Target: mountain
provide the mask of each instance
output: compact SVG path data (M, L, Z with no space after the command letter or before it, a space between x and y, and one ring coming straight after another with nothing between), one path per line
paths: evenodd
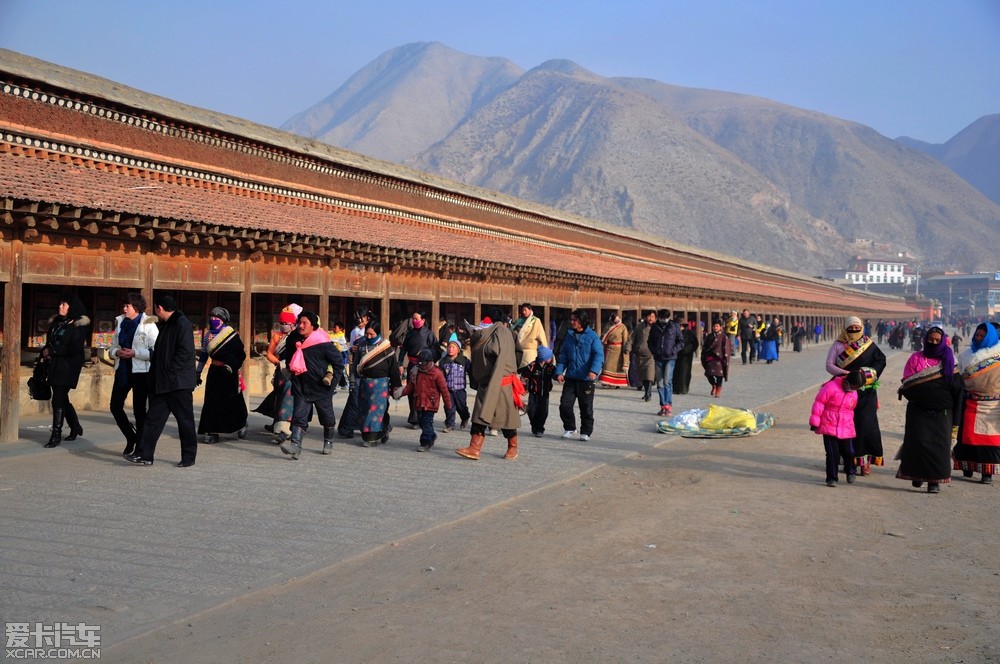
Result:
M689 128L665 107L645 95L629 92L565 61L551 61L526 73L517 83L468 116L447 138L407 161L410 166L481 187L540 202L590 218L657 235L679 243L768 262L777 256L786 267L809 260L825 244L833 243L846 252L846 243L777 190L771 183L716 144Z
M941 161L991 200L1000 204L1000 113L979 118L944 144L932 144L906 137L901 137L895 140L909 147L923 151Z
M505 59L470 56L437 44L411 44L385 53L324 100L286 123L284 129L472 185L535 201L588 218L660 236L667 242L694 246L810 274L842 265L854 254L907 252L928 266L941 265L965 270L997 268L994 248L1000 241L1000 209L936 159L858 124L747 95L679 87L647 79L601 77L567 60L552 60L525 72Z
M361 69L336 91L315 105L295 116L281 126L284 130L388 161L400 162L426 149L452 131L454 126L483 103L511 85L523 74L523 70L506 59L467 56L438 43L416 43L391 50Z

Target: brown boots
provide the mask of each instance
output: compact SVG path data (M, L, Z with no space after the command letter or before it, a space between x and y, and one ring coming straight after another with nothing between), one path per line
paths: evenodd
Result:
M515 460L518 456L518 444L517 435L514 435L512 438L508 439L508 447L507 451L502 459L509 460Z
M721 396L722 385L719 386L712 386L711 395L712 396L717 398L717 397Z
M472 434L470 444L468 447L455 450L458 455L471 460L478 460L480 457L480 453L485 440L485 434ZM513 437L507 440L508 448L503 458L506 460L515 460L518 456L518 440L516 434Z
M465 448L457 449L456 452L458 455L468 459L475 460L479 459L481 450L485 440L485 436L482 434L477 434L473 433L471 437L470 445Z

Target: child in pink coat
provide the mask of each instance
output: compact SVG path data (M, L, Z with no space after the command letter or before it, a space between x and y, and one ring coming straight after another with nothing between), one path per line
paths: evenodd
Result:
M853 441L855 437L854 412L858 399L857 390L866 382L860 371L853 371L845 375L837 376L822 385L815 399L809 421L811 430L823 435L826 458L826 485L830 487L836 486L838 479L838 461L843 459L847 483L853 483L856 476L854 461Z

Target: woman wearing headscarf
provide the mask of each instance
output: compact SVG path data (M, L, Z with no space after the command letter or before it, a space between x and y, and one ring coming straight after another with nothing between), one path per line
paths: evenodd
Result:
M609 319L609 326L602 338L602 344L604 348L605 362L598 381L604 386L618 388L628 386L629 353L631 348L630 337L627 327L623 324L619 315L613 314Z
M826 362L826 371L834 376L845 375L855 370L863 371L866 383L858 391L858 401L854 414L856 436L854 440L856 460L859 475L870 475L871 464L884 466L884 455L878 416L878 398L877 393L878 379L886 367L886 358L873 339L864 334L864 326L860 317L852 316L846 319L844 329L829 349Z
M702 349L701 362L708 380L711 386L711 395L716 398L721 396L723 382L728 380L729 363L732 349L732 345L729 336L723 332L722 322L717 318L712 321L711 331L705 337Z
M72 441L84 433L77 414L69 398L69 391L76 388L85 358L86 331L91 319L85 315L82 302L77 297L63 296L58 302L58 313L50 319L45 343L41 352L41 359L48 364L48 382L52 390L51 402L53 421L50 438L45 447L50 448L58 446L62 440ZM66 437L62 439L62 426L64 419L71 429Z
M992 484L992 476L1000 470L1000 337L995 326L985 322L977 327L971 341L970 348L960 354L958 361L960 372L964 385L965 395L958 433L958 442L953 451L954 469L963 471L964 477L972 477L974 472L981 472L981 483Z
M693 363L693 359L699 348L700 343L696 329L697 321L684 322L683 318L679 316L676 320L680 326L684 344L682 348L678 353L674 367L673 380L673 394L689 394Z
M266 430L274 434L273 444L281 444L290 438L294 401L291 390L290 372L280 359L285 347L289 333L295 329L298 315L303 310L299 304L291 303L280 311L278 317L278 328L272 332L265 358L274 366L272 381L272 391L254 411L272 418L272 424L264 426Z
M961 379L956 373L955 359L942 328L936 326L928 329L923 338L922 350L912 353L903 369L902 384L898 391L900 400L905 397L907 401L903 444L897 456L901 464L895 477L911 481L913 487L920 488L927 481L929 493L939 493L941 483L950 483L952 427L958 424L963 389Z
M380 323L373 321L368 324L365 333L363 353L357 363L358 389L358 408L363 447L372 447L387 442L391 427L389 423L388 406L389 397L401 391L402 384L399 366L395 350L391 346L390 341L382 338Z
M147 410L148 386L148 374L151 362L151 355L158 335L157 316L144 316L147 304L145 299L139 292L126 294L122 308L123 313L116 318L116 327L109 354L114 360L114 380L109 407L112 415L126 439L126 446L122 455L128 457L137 453L137 446L141 437ZM131 391L132 405L135 421L134 427L124 409L125 400Z
M205 443L215 443L219 441L220 434L237 433L239 438L245 438L248 413L243 394L243 388L240 371L246 355L243 343L237 331L230 326L230 314L224 307L216 307L211 310L209 321L209 329L203 340L203 347L196 366L199 378L204 367L208 366L203 405L197 433L206 436Z
M782 326L778 317L774 316L771 322L761 334L761 347L758 356L758 361L763 360L769 365L773 362L779 360L779 346L782 333Z

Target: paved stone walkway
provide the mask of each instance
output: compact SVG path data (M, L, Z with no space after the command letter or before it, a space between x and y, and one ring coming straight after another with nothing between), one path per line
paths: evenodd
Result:
M636 390L600 390L595 400L597 426L590 443L561 439L557 390L552 396L546 436L534 439L522 426L521 456L516 462L502 462L503 438L488 438L480 462L463 460L452 451L468 443L467 433L441 433L431 454L414 454L419 432L405 428L405 401L389 407L396 426L388 445L368 450L351 441L338 441L331 456L321 456L320 432L314 427L308 434L302 459L293 463L261 433L265 419L252 413L250 438L200 446L195 467L175 468L180 453L174 429L168 425L154 467L136 467L121 460L122 438L108 413L83 413L84 438L52 450L41 447L48 438L48 423L40 418L22 422L21 442L0 447L0 615L4 621L99 624L104 647L264 587L279 584L443 523L460 519L486 508L671 440L655 431L657 402L644 403ZM785 352L778 363L741 366L738 356L721 399L710 399L708 384L696 365L691 394L675 396L674 412L714 403L766 410L766 404L814 387L827 378L823 368L827 343L800 353ZM345 396L334 397L338 413Z

